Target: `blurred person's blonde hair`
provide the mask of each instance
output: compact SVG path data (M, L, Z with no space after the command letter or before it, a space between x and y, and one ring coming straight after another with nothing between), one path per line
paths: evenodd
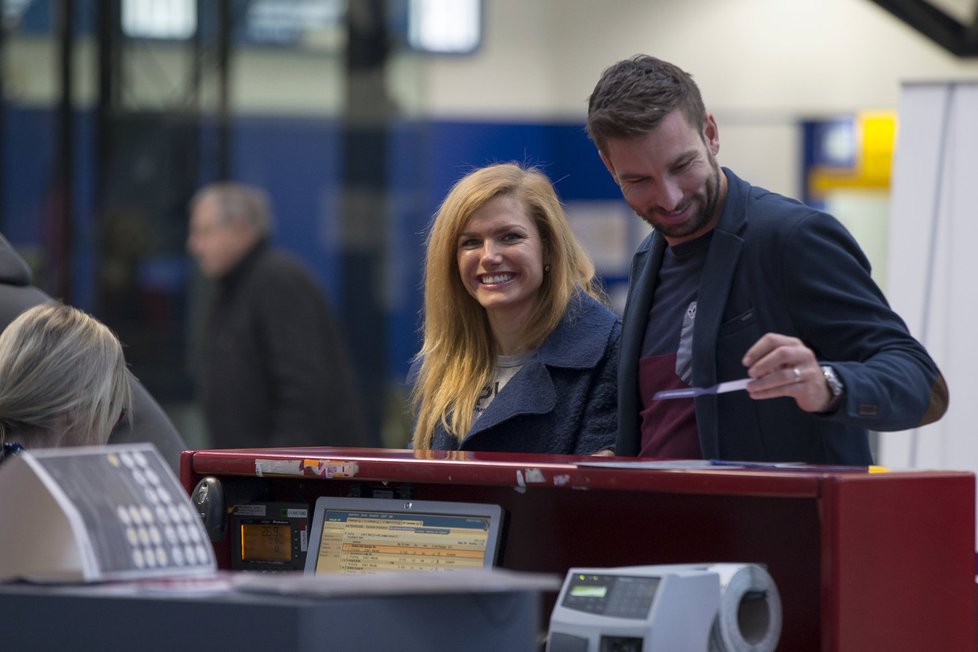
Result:
M131 400L130 379L120 342L105 325L80 310L55 302L34 306L20 315L0 335L0 442L17 442L28 448L43 448L64 446L99 445L106 443L113 428L122 418L131 421Z
M421 364L412 394L412 400L417 416L413 440L414 449L429 449L436 426L440 423L449 434L461 439L471 428L475 404L493 369L496 352L486 311L462 284L458 267L458 239L471 216L493 198L510 195L517 200L538 229L549 270L544 274L537 305L526 325L520 344L522 350L537 348L560 322L575 291L583 291L602 301L605 297L595 277L594 265L571 231L565 213L549 179L537 169L506 162L473 170L455 184L439 208L428 233L424 277L423 345L418 354Z

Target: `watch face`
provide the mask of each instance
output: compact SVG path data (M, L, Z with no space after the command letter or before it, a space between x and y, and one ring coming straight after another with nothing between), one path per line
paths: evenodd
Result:
M838 397L843 393L844 387L836 374L835 374L834 369L828 366L822 366L821 368L825 379L833 398Z

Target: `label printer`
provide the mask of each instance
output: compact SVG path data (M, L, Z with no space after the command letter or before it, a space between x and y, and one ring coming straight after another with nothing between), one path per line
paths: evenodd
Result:
M750 650L759 652L774 650L780 636L781 622L780 599L776 588L764 569L757 565L724 563L661 565L608 568L573 568L568 571L551 616L547 652L693 652Z

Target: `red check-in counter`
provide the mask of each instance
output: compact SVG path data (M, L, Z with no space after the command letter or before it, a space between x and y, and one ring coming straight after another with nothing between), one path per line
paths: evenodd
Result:
M218 479L229 502L266 501L313 504L322 495L356 495L496 503L507 513L500 565L513 570L564 574L568 568L701 562L744 562L764 564L780 590L783 609L783 628L779 650L866 651L976 650L975 476L968 472L928 471L870 473L867 469L832 467L605 468L581 465L597 458L477 453L415 452L403 450L320 448L208 450L183 452L180 478L189 493L205 476ZM230 568L230 534L214 544L221 567Z

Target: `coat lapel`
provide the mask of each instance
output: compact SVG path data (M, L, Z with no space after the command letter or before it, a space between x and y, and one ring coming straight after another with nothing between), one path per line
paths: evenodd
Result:
M548 367L591 369L601 360L605 346L595 346L595 342L606 343L615 321L607 315L607 311L592 298L579 294L571 300L566 313L552 333L492 402L467 435L466 439L518 415L537 414L546 414L554 410L558 398Z
M716 360L717 339L744 240L739 234L746 222L746 185L730 172L724 169L728 179L728 190L723 213L712 236L697 295L697 309L694 327L693 385L703 387L718 383ZM717 395L709 395L696 398L697 425L703 457L716 457L719 452L719 431L717 419Z
M505 388L492 402L467 435L466 439L495 426L517 415L530 414L544 414L553 410L556 404L556 392L549 374L538 353L532 357L526 364L507 384Z
M643 250L639 251L634 260L623 319L622 329L623 335L619 371L619 383L623 391L630 391L637 401L635 414L641 409L641 399L638 395L638 369L647 322L658 274L665 248L665 240L654 230L645 241Z

